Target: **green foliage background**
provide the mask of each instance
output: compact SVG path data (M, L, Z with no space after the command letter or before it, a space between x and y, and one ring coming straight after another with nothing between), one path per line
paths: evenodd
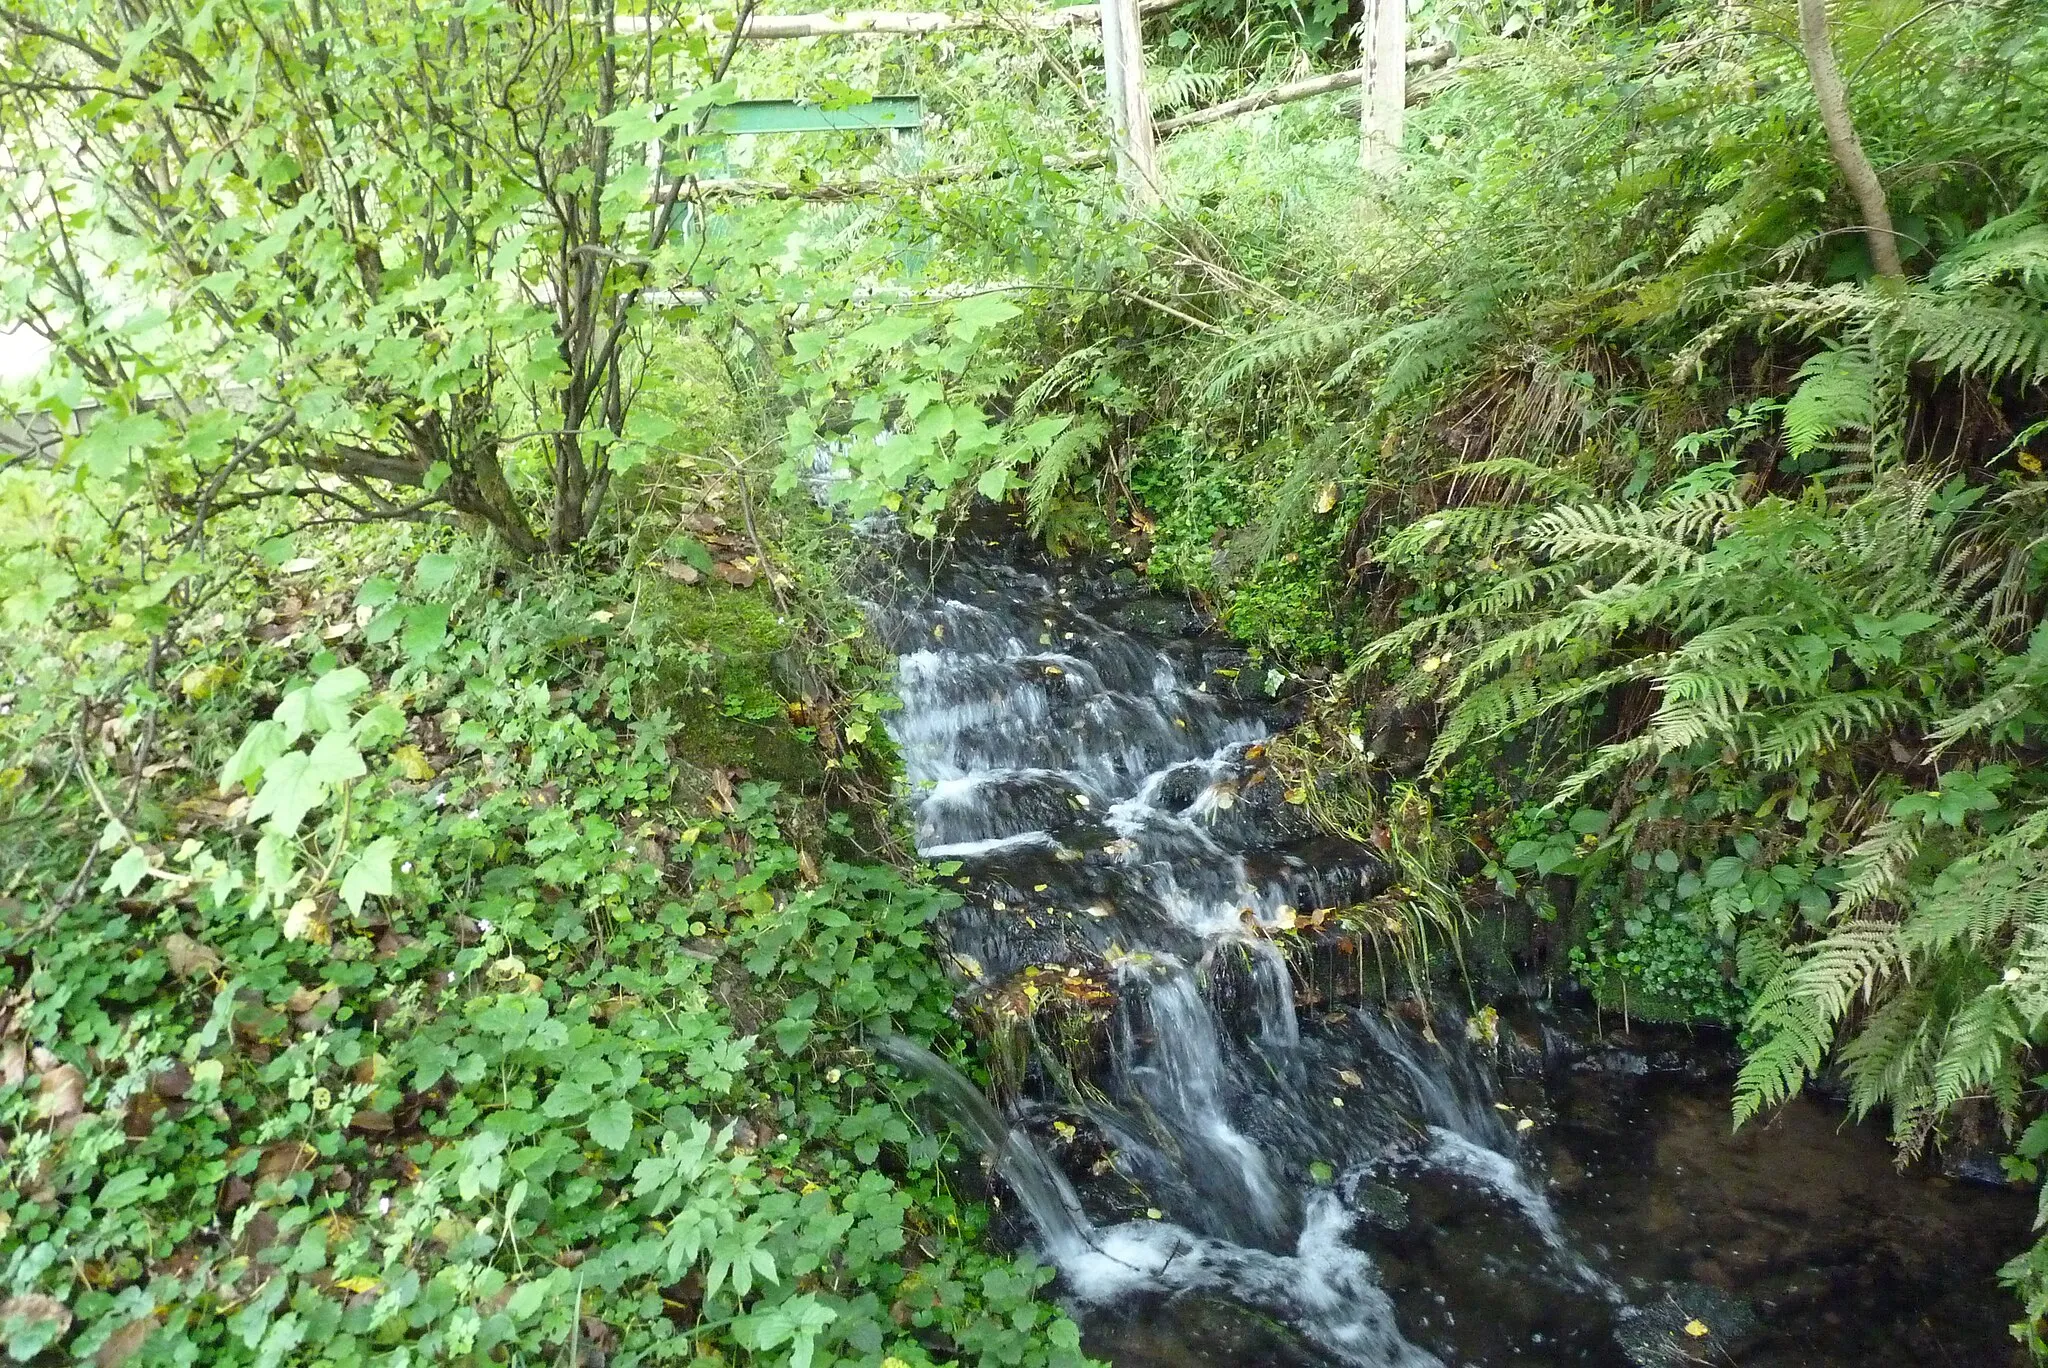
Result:
M2048 15L2035 0L1832 7L1856 123L1890 195L1908 278L1877 280L1817 119L1789 4L1413 8L1414 38L1456 41L1455 66L1413 110L1400 174L1360 181L1355 106L1330 96L1199 129L1165 145L1166 202L1132 213L1077 152L1100 146L1096 40L1084 31L751 47L719 85L713 33L681 40L697 105L772 93L844 105L914 89L931 111L918 140L845 133L721 149L753 191L695 189L688 231L629 261L639 202L599 204L628 327L633 424L593 425L615 477L576 534L508 560L445 506L330 519L331 494L194 505L254 435L295 443L277 465L319 472L321 347L271 375L279 410L238 410L204 346L296 305L254 230L216 236L246 308L222 319L218 273L183 269L161 310L59 317L86 343L9 400L53 421L51 447L0 466L0 897L0 1249L9 1351L141 1362L360 1361L1075 1362L1075 1329L1037 1296L1046 1275L979 1250L985 1211L953 1190L958 1153L861 1041L901 1029L965 1056L929 939L946 902L894 845L882 681L843 597L844 530L810 511L805 483L823 449L847 477L844 509L936 534L974 498L1017 500L1056 549L1120 543L1254 644L1270 685L1306 680L1309 717L1275 748L1297 759L1311 812L1388 841L1443 928L1478 917L1624 1011L1737 1025L1751 1053L1734 1104L1743 1120L1832 1069L1861 1113L1886 1110L1906 1160L1963 1132L2007 1135L2019 1178L2048 1154L2035 1053L2048 1023L2043 575L2048 573ZM393 387L346 390L381 441L432 409L459 434L506 433L505 494L539 527L561 506L546 251L465 264L457 303L355 313L335 355L411 355ZM1196 4L1152 32L1160 114L1351 59L1337 8ZM151 259L82 187L64 213L17 209L2 298L48 307L47 235L68 224L99 234L113 295ZM671 106L640 98L605 125L680 180L709 175ZM2037 1349L2048 1312L2048 1246L2009 1267ZM448 318L528 300L450 371ZM371 36L404 46L414 14Z

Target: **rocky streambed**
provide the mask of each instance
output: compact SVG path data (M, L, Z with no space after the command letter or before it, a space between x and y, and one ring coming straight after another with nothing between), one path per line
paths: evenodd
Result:
M947 925L948 950L997 1060L994 1106L930 1058L902 1057L937 1077L988 1147L1012 1237L1054 1263L1093 1349L1120 1364L1433 1365L1993 1365L2025 1362L2004 1328L2015 1312L1994 1271L2026 1243L2032 1202L1995 1184L1894 1169L1885 1140L1822 1100L1802 1099L1737 1133L1727 1121L1732 1041L1623 1027L1529 979L1480 1017L1461 988L1402 998L1384 941L1333 915L1366 904L1398 875L1380 849L1320 832L1265 750L1288 716L1288 682L1124 566L1043 561L1015 526L991 518L930 558L905 552L872 617L897 655L902 708L891 725L909 777L917 841L966 899Z

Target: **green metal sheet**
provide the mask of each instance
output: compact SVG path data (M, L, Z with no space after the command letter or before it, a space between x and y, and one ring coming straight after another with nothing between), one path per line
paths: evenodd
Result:
M922 121L922 99L917 96L878 96L866 102L834 109L790 99L743 100L711 109L706 129L713 134L760 134L919 128Z

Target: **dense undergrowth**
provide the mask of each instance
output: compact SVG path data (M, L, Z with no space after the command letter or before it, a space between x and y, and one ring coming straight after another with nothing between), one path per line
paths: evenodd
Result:
M12 604L7 689L4 1069L7 1195L0 1209L11 1354L116 1362L792 1362L1075 1361L1073 1328L1034 1299L1043 1275L974 1252L979 1207L954 1195L942 1165L958 1153L906 1110L906 1086L871 1061L863 1033L881 1027L942 1041L957 1037L928 937L948 897L884 858L875 761L847 740L881 733L859 690L854 623L778 612L767 581L734 588L660 552L628 569L533 576L409 533L354 529L301 539L232 595L140 628L128 614L42 625ZM775 658L800 646L815 694ZM686 515L717 546L716 504ZM17 515L35 481L8 475Z
M183 51L159 29L119 88L56 86L113 156L167 153L146 119L190 118L246 167L158 188L183 297L110 309L149 275L151 221L118 178L69 197L70 144L36 138L4 298L76 344L24 398L72 435L1 472L0 1123L9 1350L122 1362L1072 1361L1073 1328L1035 1298L1042 1274L975 1252L977 1221L863 1031L956 1038L928 936L945 898L892 858L878 693L809 523L769 507L745 477L779 425L792 507L822 443L852 477L850 508L934 533L971 498L1020 499L1055 548L1122 543L1161 583L1198 594L1313 700L1285 754L1313 812L1413 859L1416 926L1493 917L1540 967L1630 1014L1737 1025L1751 1054L1735 1104L1746 1119L1823 1073L1891 1120L1904 1159L1958 1139L2011 1145L2019 1178L2048 1153L2036 1048L2048 1026L2048 629L2040 626L2048 556L2048 15L2037 1L1832 7L1854 120L1889 195L1906 273L1881 278L1821 128L1789 4L1629 8L1414 6L1414 37L1458 41L1457 64L1412 112L1400 174L1360 185L1356 109L1331 96L1200 129L1165 145L1166 203L1133 215L1061 156L1095 140L1094 39L1023 31L745 53L695 25L660 40L695 94L590 116L608 68L576 39L534 40L515 5L472 6L477 39L560 59L529 107L364 105L310 32L289 35L337 99L275 114L336 131L274 155L217 121L234 100L275 98L244 17L186 16L224 55L215 104L182 103ZM694 202L684 229L594 172L619 140L674 186L694 186L702 110L740 94L798 94L839 107L909 88L931 104L921 142L848 134L733 153L772 199ZM1349 55L1339 6L1192 2L1154 33L1155 101L1165 114ZM563 92L590 126L548 125L545 174L450 198L453 136L510 139ZM574 555L519 562L441 525L465 500L501 515L511 501L590 541ZM2037 1349L2048 1318L2048 1245L2011 1266ZM384 223L362 198L392 172L385 117L417 134ZM363 69L414 49L413 14L380 10ZM62 226L112 284L39 265ZM11 62L61 74L74 56L18 34ZM582 339L600 316L630 340L593 370ZM505 491L464 467L466 444L504 452ZM656 325L639 292L654 281L692 291ZM286 240L318 262L309 278L271 267ZM594 492L561 453L586 439ZM553 311L587 284L597 312Z
M1880 277L1820 124L1789 7L1676 5L1652 14L1579 12L1462 50L1455 76L1413 112L1401 173L1359 191L1351 117L1327 105L1284 108L1167 144L1171 197L1136 244L1073 224L1082 259L1024 317L997 316L993 347L947 349L914 330L831 332L797 348L820 421L847 399L871 483L935 510L966 491L1023 497L1053 544L1124 539L1160 581L1208 597L1231 628L1314 683L1315 706L1291 744L1307 769L1361 789L1343 808L1367 836L1390 769L1461 848L1462 895L1565 976L1630 1014L1738 1025L1750 1055L1735 1097L1740 1122L1825 1072L1860 1113L1888 1109L1903 1161L1937 1141L2017 1144L2016 1176L2048 1152L2034 1048L2048 1028L2042 595L2048 578L2048 16L2034 3L1920 8L1861 2L1833 7L1855 123L1888 192L1906 273ZM1194 43L1183 86L1260 61L1256 43ZM2040 1347L2048 1252L2011 1266L2030 1313L2017 1332ZM921 416L956 394L971 403L993 441Z

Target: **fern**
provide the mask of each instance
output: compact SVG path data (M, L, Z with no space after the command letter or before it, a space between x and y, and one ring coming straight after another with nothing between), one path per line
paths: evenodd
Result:
M1074 419L1035 459L1026 493L1029 524L1033 531L1041 530L1053 506L1057 493L1075 464L1093 453L1102 443L1109 431L1107 421L1090 413Z
M2030 383L2048 378L2048 308L2019 298L1994 296L1952 296L1921 290L1909 294L1894 308L1887 327L1904 342L1913 357L1948 372L1972 374L1994 383L2009 375Z
M1805 456L1840 431L1852 429L1869 435L1880 426L1880 365L1865 346L1833 346L1809 359L1798 373L1799 387L1785 405L1783 419L1788 449L1795 456Z

